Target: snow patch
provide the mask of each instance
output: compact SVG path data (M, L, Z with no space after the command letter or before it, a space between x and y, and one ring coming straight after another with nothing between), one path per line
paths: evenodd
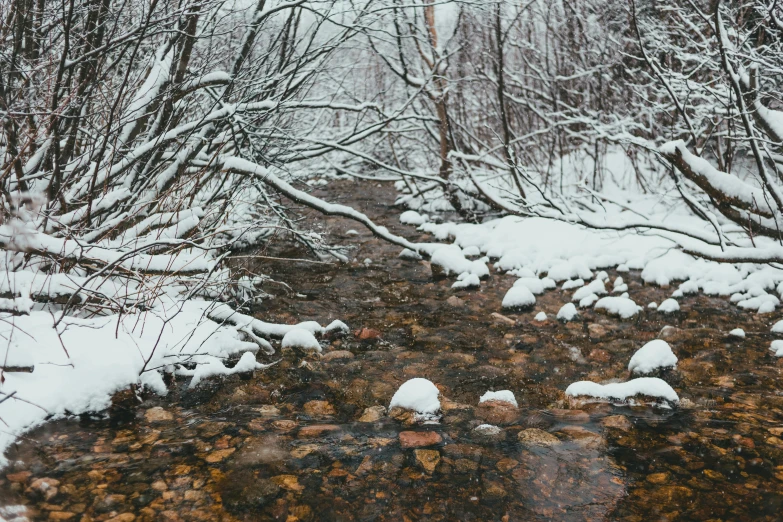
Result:
M294 328L285 334L282 340L281 347L284 349L289 348L293 348L320 353L322 350L318 341L310 331L299 328Z
M536 304L536 299L532 292L525 286L512 286L505 295L502 302L502 308L518 308L532 306Z
M673 353L669 344L665 341L658 339L648 342L632 356L627 369L633 373L646 374L651 373L659 369L676 367L678 359Z
M625 400L640 395L660 398L675 403L679 403L679 397L669 384L658 378L642 377L621 383L611 383L603 385L589 381L582 381L571 384L565 391L566 395L575 396L585 396L610 400Z
M618 316L624 319L627 319L636 315L642 308L629 298L625 297L604 297L597 301L595 305L595 309L601 309L606 310L609 314Z
M559 320L568 322L573 320L574 318L578 316L578 311L573 303L567 303L561 307L557 314L556 318Z
M508 402L518 408L518 405L514 395L510 390L502 390L498 391L488 391L480 397L479 403L490 401Z
M413 378L402 384L392 398L388 409L396 407L412 410L418 413L425 414L433 414L438 412L441 406L438 398L439 394L438 388L429 380L422 378Z
M657 312L667 313L671 313L678 312L680 309L679 302L672 298L668 298L661 303L657 308Z

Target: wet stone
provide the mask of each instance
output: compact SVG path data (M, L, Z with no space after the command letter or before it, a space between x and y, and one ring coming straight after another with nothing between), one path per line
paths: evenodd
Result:
M440 443L443 439L439 433L432 431L404 431L399 433L399 440L402 448L415 448L435 445Z
M519 441L528 446L551 446L560 444L560 439L553 435L547 432L537 428L531 428L520 431L518 434Z
M305 403L303 408L305 412L309 415L314 416L330 416L336 413L334 408L328 401L316 400Z
M375 422L383 418L386 412L386 408L382 406L373 406L365 409L361 416L358 420L361 422Z
M144 415L147 422L165 422L173 420L173 415L161 407L154 407L147 410Z
M632 428L632 424L625 415L611 415L613 416L608 416L601 419L600 424L607 428L611 428L626 431L630 430Z
M417 461L428 473L432 473L434 471L441 459L440 454L437 450L417 449L413 451Z

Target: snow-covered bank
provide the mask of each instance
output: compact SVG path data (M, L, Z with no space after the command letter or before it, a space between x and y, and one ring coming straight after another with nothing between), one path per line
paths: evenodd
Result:
M231 315L227 306L219 303L192 300L174 301L163 297L156 307L144 312L84 319L67 317L55 328L54 321L60 315L37 310L26 316L0 315L0 334L4 341L0 356L4 367L33 368L32 372L5 372L0 399L0 418L7 425L0 433L0 454L21 434L48 419L86 412L99 412L110 406L112 394L131 385L140 384L159 394L166 394L162 372L192 377L191 386L208 377L256 370L268 367L256 361L256 354L265 342L259 335L279 337L295 327L265 323L237 314ZM316 322L306 322L296 326L298 332L324 331ZM240 361L229 369L228 359ZM223 313L224 319L216 320L217 312Z

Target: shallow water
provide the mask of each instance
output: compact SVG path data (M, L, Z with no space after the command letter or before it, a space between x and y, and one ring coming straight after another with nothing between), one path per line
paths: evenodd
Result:
M0 503L33 520L779 520L783 501L783 403L779 361L769 353L769 328L778 314L757 316L740 310L721 298L690 295L680 300L683 312L666 316L647 310L628 322L583 310L579 322L533 322L533 312L506 313L499 304L515 278L493 274L478 290L452 291L451 280L434 280L427 263L398 260L399 248L382 243L350 221L314 217L334 242L348 242L347 230L356 228L354 264L321 265L242 258L235 261L237 269L270 274L290 287L270 283L264 290L277 296L256 306L254 313L266 320L289 323L313 319L323 324L341 318L356 332L328 343L323 359L286 352L268 359L282 361L264 372L205 383L189 392L186 381L177 381L167 398L119 394L110 413L52 422L30 433L6 454L14 463L0 475ZM662 409L646 405L574 404L562 392L574 380L628 379L627 364L634 351L658 335L665 324L677 327L666 336L680 360L678 368L663 375L683 399L680 409ZM444 415L435 423L424 424L394 411L393 416L366 409L387 405L397 387L411 377L427 377L441 388ZM328 200L352 203L382 224L413 239L430 239L397 224L391 188L341 182L320 193ZM622 274L636 303L661 302L672 290L643 285L637 274ZM511 389L520 409L478 406L478 399L486 390ZM556 289L538 297L537 307L552 317L573 292ZM503 428L498 435L481 434L473 429L484 422ZM304 257L305 252L292 249L265 252L274 256ZM749 334L743 341L729 337L726 332L740 326Z

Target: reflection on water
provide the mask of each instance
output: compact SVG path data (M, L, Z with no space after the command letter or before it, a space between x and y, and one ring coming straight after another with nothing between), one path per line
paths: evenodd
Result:
M683 313L665 317L648 310L634 321L620 321L585 310L578 323L534 322L532 313L507 314L500 309L501 298L514 279L494 274L478 291L454 292L446 280L433 280L427 264L398 260L397 250L362 233L356 259L373 258L372 265L316 266L239 260L236 268L271 273L297 291L289 294L281 284L265 289L278 297L259 305L255 312L266 320L285 322L315 319L325 324L338 317L357 330L356 334L329 342L323 358L303 359L287 352L280 363L246 381L234 376L187 391L187 382L176 382L168 398L146 397L140 404L131 392L118 395L108 415L52 422L30 433L7 454L14 463L0 474L0 497L5 519L105 520L778 520L783 498L783 402L778 361L769 354L768 319L739 311L724 300L697 296L683 298ZM628 379L627 363L634 351L656 336L667 323L676 327L665 334L680 360L677 369L662 375L683 397L681 409L567 402L562 392L574 380ZM397 387L411 377L427 377L441 389L443 412L437 424L420 424L404 412L384 410ZM340 189L374 218L394 229L393 212L378 202L391 200L386 190L362 185ZM639 303L663 300L671 290L643 286L637 276L624 274L631 296ZM553 316L574 291L554 290L538 298L536 309ZM485 390L513 390L520 408L477 403ZM339 241L353 224L328 219L324 227ZM726 333L738 326L750 334L741 342ZM485 422L500 427L500 431L474 429ZM273 252L299 258L300 252Z

